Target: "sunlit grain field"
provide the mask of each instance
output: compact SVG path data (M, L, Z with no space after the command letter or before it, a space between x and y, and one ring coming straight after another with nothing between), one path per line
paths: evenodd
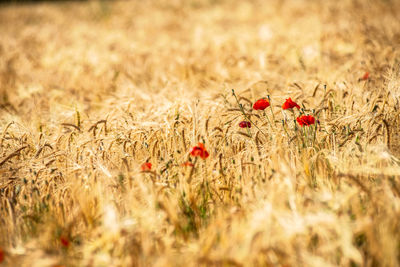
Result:
M400 266L400 110L400 1L256 1L214 0L166 1L78 2L0 5L0 266ZM285 102L290 97L299 107L288 108ZM259 99L268 107L259 108ZM310 116L305 124L301 116Z

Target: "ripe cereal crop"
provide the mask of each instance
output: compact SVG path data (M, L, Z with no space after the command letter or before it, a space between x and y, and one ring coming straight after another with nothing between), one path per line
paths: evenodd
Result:
M400 266L400 22L400 2L395 0L287 1L192 0L11 2L0 5L0 266L324 266Z

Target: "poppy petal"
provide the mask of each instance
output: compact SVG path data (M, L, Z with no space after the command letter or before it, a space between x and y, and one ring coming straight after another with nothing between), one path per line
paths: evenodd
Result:
M270 104L267 100L262 98L262 99L257 100L253 105L253 109L256 110L263 110L270 106Z

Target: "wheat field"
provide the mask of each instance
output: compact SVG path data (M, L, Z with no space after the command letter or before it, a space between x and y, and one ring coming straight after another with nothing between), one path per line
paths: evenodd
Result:
M340 1L272 0L268 1L210 0L48 2L0 4L0 266L314 266L400 266L400 19L400 1L346 0ZM297 117L308 115L316 120L310 125L300 125ZM264 110L257 110L253 105L259 98L271 105ZM300 108L283 109L282 105L290 97Z

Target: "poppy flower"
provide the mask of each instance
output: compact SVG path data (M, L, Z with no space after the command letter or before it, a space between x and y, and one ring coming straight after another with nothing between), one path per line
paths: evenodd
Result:
M303 126L307 126L311 125L315 123L315 118L311 115L303 115L299 117L296 118L298 119L296 119L299 125L303 127Z
M253 105L253 109L256 110L263 110L270 106L270 103L265 99L264 98L257 100Z
M289 97L282 106L282 107L284 110L289 109L293 109L295 107L299 109L300 109L300 106Z
M2 248L0 248L0 263L2 263L3 262L5 258L5 254Z
M61 236L60 239L61 245L66 248L69 247L70 243L70 242L67 237L63 236Z
M364 72L366 73L362 76L361 80L365 80L364 81L369 79L369 72Z
M152 166L153 165L149 162L146 162L141 165L141 170L144 171L150 171Z
M180 165L183 167L194 167L194 164L188 161L183 163Z
M200 156L202 159L206 159L209 155L209 154L202 143L198 143L198 145L191 148L190 153L192 156L196 157Z
M242 128L251 128L251 123L247 121L242 121L239 123L239 127Z

